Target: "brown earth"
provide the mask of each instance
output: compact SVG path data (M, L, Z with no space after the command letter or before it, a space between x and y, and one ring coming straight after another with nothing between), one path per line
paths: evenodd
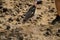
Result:
M55 0L42 0L42 4L37 5L35 14L33 14L35 15L23 24L22 22L24 15L33 4L34 0L1 0L0 3L1 4L0 11L0 40L60 40L60 23L55 24L57 25L53 25L49 24L51 23L53 19L55 19L57 13L56 10L57 12L55 4Z

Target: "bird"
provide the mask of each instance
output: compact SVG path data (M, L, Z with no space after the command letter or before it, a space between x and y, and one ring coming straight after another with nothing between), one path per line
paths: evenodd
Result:
M30 18L34 16L35 12L36 6L33 5L26 13L24 18L23 21L24 22L25 22Z

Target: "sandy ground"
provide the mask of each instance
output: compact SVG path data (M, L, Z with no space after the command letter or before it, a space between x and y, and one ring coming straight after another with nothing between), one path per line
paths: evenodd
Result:
M53 25L49 24L51 23L53 19L55 19L57 13L56 10L57 12L55 5L55 0L42 0L42 4L37 5L34 16L28 20L23 24L22 21L24 17L24 15L33 4L34 0L1 0L0 3L1 4L0 11L0 40L60 40L60 23L55 24L57 25Z

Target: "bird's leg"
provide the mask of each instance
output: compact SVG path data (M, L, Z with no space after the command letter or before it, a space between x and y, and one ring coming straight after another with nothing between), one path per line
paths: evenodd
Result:
M55 23L60 21L60 0L55 0L55 4L57 9L57 14L56 18L52 21L52 24L57 24Z

